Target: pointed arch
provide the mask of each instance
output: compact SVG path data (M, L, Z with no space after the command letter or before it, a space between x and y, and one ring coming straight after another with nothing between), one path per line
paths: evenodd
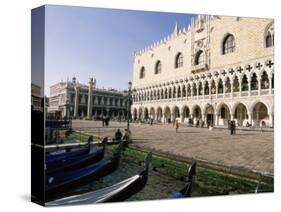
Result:
M183 66L183 54L180 52L179 51L176 55L175 60L175 68L179 68Z
M140 70L139 77L141 79L145 78L145 68L143 65Z
M196 54L195 53L194 65L198 65L205 64L205 52L201 50L198 50Z
M156 64L155 65L155 69L154 73L156 74L160 74L162 70L162 64L160 60L157 60Z
M231 53L235 51L235 46L236 48L235 41L235 36L234 38L233 34L227 33L224 37L222 43L222 53L223 55Z
M264 33L264 44L265 48L269 48L274 46L274 25L273 21L269 23L266 27Z

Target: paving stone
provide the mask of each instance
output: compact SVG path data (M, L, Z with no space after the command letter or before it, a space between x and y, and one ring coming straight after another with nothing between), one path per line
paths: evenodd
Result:
M206 128L186 127L181 126L178 133L176 133L175 128L168 124L157 124L153 125L143 124L142 125L134 123L130 125L133 137L133 145L153 149L160 150L163 152L169 152L178 156L203 160L232 167L242 167L250 170L254 170L264 174L273 175L274 171L274 144L273 140L274 132L244 131L239 130L236 135L230 135L228 130L216 130L210 131ZM101 126L101 122L89 121L80 121L73 121L73 128L89 127L84 129L86 131L97 131L90 128ZM117 128L122 128L127 127L125 123L120 124L116 122L110 122L110 128L99 130L100 135L112 136Z

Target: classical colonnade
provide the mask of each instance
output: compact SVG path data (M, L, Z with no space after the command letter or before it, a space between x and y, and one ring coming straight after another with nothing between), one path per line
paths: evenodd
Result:
M273 126L273 107L274 85L274 74L273 63L271 59L261 61L256 61L251 64L245 64L232 68L212 71L207 73L200 74L200 73L181 79L173 80L139 88L135 88L133 96L133 104L132 113L134 119L143 119L152 118L158 121L165 122L171 121L178 119L182 122L200 123L218 125L225 125L228 120L236 120L237 125L260 125Z

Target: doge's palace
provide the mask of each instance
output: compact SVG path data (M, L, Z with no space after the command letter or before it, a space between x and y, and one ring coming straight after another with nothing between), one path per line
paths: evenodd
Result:
M133 104L131 110L133 120L140 120L153 119L158 122L167 123L177 120L182 123L186 123L204 126L227 126L229 120L235 120L237 126L262 126L273 127L274 112L274 24L273 19L197 15L186 28L179 29L177 23L172 34L133 54Z

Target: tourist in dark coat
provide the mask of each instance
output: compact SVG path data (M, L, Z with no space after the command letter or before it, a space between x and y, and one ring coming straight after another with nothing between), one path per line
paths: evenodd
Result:
M121 133L120 129L117 129L116 133L115 131L115 138L113 139L117 140L121 140L122 138L122 131Z

